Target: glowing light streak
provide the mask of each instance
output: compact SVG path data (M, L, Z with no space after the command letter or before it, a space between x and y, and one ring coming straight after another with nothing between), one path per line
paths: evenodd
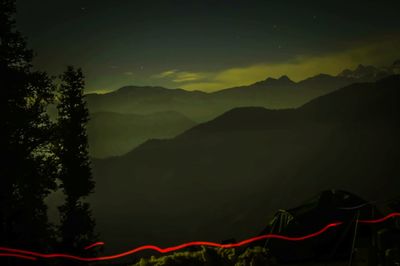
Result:
M83 248L86 250L88 250L98 246L102 246L106 244L103 242L96 242L92 244L85 247Z
M232 248L244 246L257 241L264 240L269 238L274 239L278 239L286 241L302 241L316 237L326 232L331 228L340 226L344 222L335 222L327 225L318 231L304 236L286 236L275 234L267 234L247 239L237 243L223 244L212 242L200 241L190 242L175 246L163 248L153 245L144 245L125 252L113 255L87 258L68 254L57 253L47 254L25 250L5 247L0 247L0 252L7 252L5 253L0 253L0 257L15 257L30 260L35 260L39 258L44 259L54 259L59 258L89 262L100 261L113 260L128 256L142 251L151 250L161 253L167 253L180 250L188 247L199 246L204 246L222 248ZM358 220L359 223L370 224L382 223L391 218L400 217L400 213L392 213L384 217L378 219L368 220ZM84 248L89 249L97 246L104 245L104 242L97 242Z

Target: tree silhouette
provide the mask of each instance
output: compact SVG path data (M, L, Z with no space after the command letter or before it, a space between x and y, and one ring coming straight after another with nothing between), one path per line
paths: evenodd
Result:
M86 132L86 126L89 116L86 104L83 98L84 82L84 77L81 69L74 70L70 65L61 77L62 82L59 88L59 103L58 108L59 116L58 120L59 136L59 143L58 152L61 168L59 177L61 181L61 187L66 197L65 204L59 207L61 215L61 221L60 232L62 244L64 250L76 254L82 254L83 247L95 241L96 237L94 233L94 221L92 217L88 203L83 202L84 198L94 191L94 182L92 178L88 152L88 144Z
M54 89L51 79L44 73L31 71L32 65L33 52L26 47L26 41L19 32L15 30L15 0L0 0L0 87L1 91L0 104L0 120L1 130L0 145L2 153L0 172L0 246L13 246L23 248L46 250L52 232L47 219L47 208L44 202L45 197L55 188L55 178L56 172L54 155L51 151L51 124L46 112L47 105L52 102Z

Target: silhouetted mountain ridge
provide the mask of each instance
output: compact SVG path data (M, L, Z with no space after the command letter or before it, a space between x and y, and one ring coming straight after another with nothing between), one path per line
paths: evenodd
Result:
M176 88L178 89L168 89L163 87L157 86L126 86L110 93L119 94L140 94L138 95L145 94L166 94L164 93L173 94L181 94L179 93L188 94L206 94L205 92L195 91L187 91L182 89Z
M258 85L281 86L285 86L293 84L295 84L295 82L291 80L288 76L284 75L277 79L269 77L263 81L260 81L253 84L251 85Z
M371 65L365 66L361 64L354 70L351 70L347 69L341 72L338 76L350 78L353 78L364 81L372 81L380 79L394 74L398 74L396 71L398 59L391 66L385 67L376 67Z
M230 88L211 93L199 91L188 91L181 89L168 89L161 87L149 87L127 86L113 92L101 95L89 93L86 97L91 112L97 112L104 111L111 112L145 114L173 110L183 114L196 122L205 122L235 107L257 106L274 109L296 108L315 98L356 82L372 82L395 73L395 64L386 68L359 65L355 70L345 70L336 76L320 74L295 83L286 76L282 76L278 79L270 78L249 85Z

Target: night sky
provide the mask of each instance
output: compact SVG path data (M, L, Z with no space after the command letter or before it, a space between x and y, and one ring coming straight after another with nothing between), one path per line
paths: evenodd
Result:
M400 1L295 1L203 0L195 1L149 0L143 1L121 0L116 1L108 0L18 0L18 28L28 39L29 45L38 55L35 61L35 67L57 75L69 64L82 67L87 77L87 92L105 92L127 85L159 85L172 88L212 91L228 87L247 84L270 77L277 77L286 74L294 80L300 80L318 73L336 74L345 68L353 68L360 64L388 65L400 57L400 15Z

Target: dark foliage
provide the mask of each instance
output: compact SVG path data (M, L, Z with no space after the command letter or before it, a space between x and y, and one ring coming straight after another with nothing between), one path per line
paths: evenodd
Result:
M67 203L60 207L62 224L59 228L63 246L74 252L75 247L82 251L82 245L94 240L94 222L91 216L89 205L81 200L93 191L94 185L91 176L87 150L87 139L85 129L88 113L82 98L84 81L82 71L69 68L62 77L62 84L60 88L60 117L59 124L55 124L50 121L47 112L49 105L53 103L55 98L55 87L52 79L45 73L32 70L33 51L28 49L25 40L19 32L15 30L15 0L0 0L0 86L2 97L0 97L0 122L1 128L0 145L3 156L1 161L0 174L0 246L5 246L47 252L52 251L57 240L55 227L48 222L47 207L44 201L49 194L57 189L56 178L60 179ZM13 265L17 262L13 259L2 258L0 265ZM24 265L20 260L18 265ZM43 265L43 261L38 264Z
M265 248L259 247L248 248L242 252L234 249L230 249L210 248L202 247L202 249L198 251L177 252L170 255L161 256L157 258L153 256L147 259L143 258L133 266L165 266L172 265L176 266L180 265L191 266L203 265L212 266L260 266L277 265L276 261L270 256Z
M64 250L76 254L81 254L84 247L95 240L94 225L95 224L90 211L89 205L82 200L94 190L94 182L92 178L90 164L88 154L88 148L86 130L86 125L88 121L88 111L85 103L83 99L84 81L84 77L81 69L76 70L72 67L69 67L61 77L62 83L59 88L59 102L58 109L59 113L58 126L59 133L58 138L58 147L57 151L59 158L61 167L59 176L61 183L61 187L66 197L64 205L59 208L61 215L61 220L60 233Z
M31 71L33 52L26 48L26 41L19 32L14 29L15 25L14 15L15 11L15 0L1 0L0 5L0 88L2 96L0 100L0 117L1 131L0 144L2 155L0 171L0 246L14 246L22 248L32 248L46 250L47 246L52 235L52 231L47 220L47 208L43 200L55 186L55 177L56 171L54 155L51 151L51 124L46 113L47 105L52 102L54 87L50 78L44 73Z

